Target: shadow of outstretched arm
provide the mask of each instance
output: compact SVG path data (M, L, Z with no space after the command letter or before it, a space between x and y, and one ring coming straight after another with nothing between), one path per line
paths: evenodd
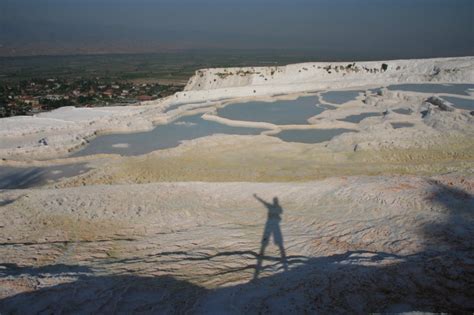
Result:
M267 207L271 206L271 204L262 199L255 193L254 192L253 197Z

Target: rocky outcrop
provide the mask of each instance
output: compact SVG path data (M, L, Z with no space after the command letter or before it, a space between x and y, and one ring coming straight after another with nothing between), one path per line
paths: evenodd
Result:
M425 101L429 103L438 106L441 110L445 111L449 111L451 112L455 110L454 105L451 103L437 96L432 96Z

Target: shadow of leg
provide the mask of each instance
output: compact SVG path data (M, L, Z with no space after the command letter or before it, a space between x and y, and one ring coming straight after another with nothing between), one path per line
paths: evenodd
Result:
M279 249L281 257L281 261L283 265L284 270L287 271L288 271L288 264L285 249L283 243L283 238L279 225L277 225L274 230L273 232L274 240L275 244L279 247Z
M258 279L258 276L262 268L262 265L264 253L267 246L269 242L270 234L270 230L267 225L266 225L262 239L261 244L261 248L257 258L257 265L256 265L253 279L255 280Z

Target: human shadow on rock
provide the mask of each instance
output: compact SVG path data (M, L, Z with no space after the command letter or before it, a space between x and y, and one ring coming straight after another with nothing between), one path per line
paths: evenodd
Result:
M474 205L473 196L467 192L439 182L430 182L431 191L428 196L428 203L443 209L444 222L427 224L419 229L426 243L424 249L414 255L401 255L364 249L350 250L339 254L301 259L295 264L288 263L288 270L264 277L257 277L254 281L210 289L199 286L190 281L168 276L113 275L105 276L78 273L74 281L19 294L0 300L0 313L115 313L221 313L233 314L240 313L254 314L261 313L303 313L362 314L374 312L385 312L394 313L415 311L426 312L472 313L474 309L474 298L472 266L473 213ZM255 259L256 252L224 252L197 259L215 259L210 256L232 258L242 255ZM178 254L184 257L185 253L169 252L170 256ZM6 273L11 279L17 272Z

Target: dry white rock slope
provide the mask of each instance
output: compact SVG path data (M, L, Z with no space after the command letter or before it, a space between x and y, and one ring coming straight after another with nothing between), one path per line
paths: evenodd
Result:
M305 183L177 183L107 186L88 186L80 188L14 191L4 192L1 213L0 310L5 313L117 313L143 312L148 313L285 313L292 312L357 313L415 311L436 312L457 312L473 310L472 282L474 219L474 177L457 175L432 178L406 177L363 177L337 178ZM267 216L276 195L283 212L280 220ZM272 233L264 255L258 256L266 241L262 239L265 227ZM253 197L255 193L271 205L264 205ZM273 237L280 232L282 236L273 245ZM284 258L276 245L281 245L285 251Z

